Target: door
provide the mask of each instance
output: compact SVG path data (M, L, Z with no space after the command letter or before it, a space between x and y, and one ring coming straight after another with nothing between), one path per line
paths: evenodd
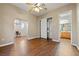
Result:
M52 39L52 18L48 18L50 19L47 19L47 35L49 39Z
M44 17L44 19L41 19L41 38L47 38L47 21Z

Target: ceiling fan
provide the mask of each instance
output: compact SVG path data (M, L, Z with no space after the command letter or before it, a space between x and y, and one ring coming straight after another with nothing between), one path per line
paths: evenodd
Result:
M32 12L38 12L39 13L41 11L46 11L47 9L45 4L43 3L28 3L26 4L30 6L29 11Z

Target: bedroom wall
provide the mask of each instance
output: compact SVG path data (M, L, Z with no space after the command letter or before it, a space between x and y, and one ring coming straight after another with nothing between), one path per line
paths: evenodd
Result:
M8 43L12 43L10 42L14 43L15 39L14 38L14 33L15 35L14 30L14 21L16 18L21 19L28 22L28 39L31 39L37 37L38 32L37 29L37 17L36 17L32 15L27 12L27 13L14 6L10 4L6 4L8 3L4 4L0 4L0 37L1 35L0 40L0 45L7 44Z
M77 25L76 12L76 4L69 4L64 6L51 11L48 13L39 17L39 21L40 20L43 18L47 18L52 17L53 18L52 21L52 25L53 23L52 28L52 40L55 41L59 42L60 41L59 34L59 14L65 11L73 10L72 11L72 39L71 37L72 40L71 41L72 45L77 45L78 41L77 43Z
M72 41L72 44L75 45L78 43L77 40L78 42L77 37L77 26L76 11L76 4L70 4L56 9L51 11L47 14L43 15L39 17L36 17L32 15L27 12L28 13L24 12L18 8L10 4L0 4L0 37L1 35L0 40L0 45L5 44L12 42L14 43L15 39L14 38L14 20L17 18L27 21L28 21L29 26L28 31L28 37L29 39L39 37L40 35L40 19L45 18L53 17L51 18L53 18L52 21L52 25L53 23L52 28L52 37L53 41L55 41L59 42L59 14L65 11L72 10L72 39L71 37Z
M77 4L77 11L76 9L77 13L77 34L78 42L78 46L77 46L79 50L79 4Z

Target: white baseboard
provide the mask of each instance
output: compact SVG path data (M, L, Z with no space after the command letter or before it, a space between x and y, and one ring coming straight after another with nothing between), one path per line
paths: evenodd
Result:
M79 47L77 46L78 51L79 49Z
M40 38L36 36L37 37L29 37L28 40L35 39L36 38Z
M71 43L71 44L77 48L79 51L79 46L77 44Z
M36 37L29 37L28 40L34 39Z
M52 40L52 41L59 42L61 41L53 39Z
M77 47L77 44L71 43L72 45Z
M78 45L73 45L78 49L79 51L79 46Z
M8 43L0 45L0 47L6 46L9 45L14 44L14 42L9 42L11 43Z

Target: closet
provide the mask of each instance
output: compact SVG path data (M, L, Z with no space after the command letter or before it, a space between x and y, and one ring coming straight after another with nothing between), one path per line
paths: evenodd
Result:
M52 17L48 18L45 18L41 19L41 38L43 38L48 39L46 40L52 39Z

